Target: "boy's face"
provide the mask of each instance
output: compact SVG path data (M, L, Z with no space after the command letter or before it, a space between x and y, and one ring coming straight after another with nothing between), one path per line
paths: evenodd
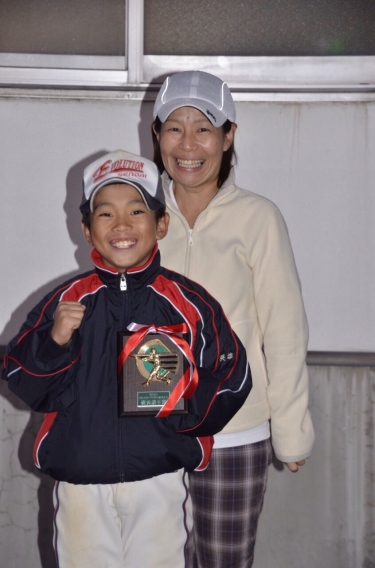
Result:
M119 183L105 186L99 190L94 199L93 208L90 218L90 229L83 224L83 231L86 239L90 245L94 246L102 258L103 264L123 272L128 268L142 266L149 258L153 250L156 241L164 237L167 232L169 221L168 213L156 222L155 211L148 210L139 192L131 185Z

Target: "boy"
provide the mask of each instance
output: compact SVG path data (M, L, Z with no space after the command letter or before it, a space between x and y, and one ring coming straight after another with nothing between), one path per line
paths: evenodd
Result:
M212 435L222 429L243 403L251 388L251 376L244 349L232 331L218 303L198 285L178 274L161 268L157 242L167 234L169 217L166 212L161 182L156 166L147 159L119 150L94 161L84 172L84 194L80 209L83 215L83 232L92 249L91 256L96 269L69 281L54 290L32 310L18 335L8 346L3 375L12 390L34 410L47 413L34 447L34 460L37 466L55 479L55 548L58 566L62 568L110 567L177 568L185 566L185 552L191 521L190 501L185 482L185 471L203 470L207 465L212 447ZM152 380L169 381L160 373L161 357L154 348L140 355L136 347L144 336L155 337L154 332L169 335L189 362L186 372L155 416L122 416L118 408L118 385L121 381L123 365L130 357L147 360L150 369L147 384ZM130 330L133 349L122 348L118 358L118 333ZM170 414L183 396L190 399L188 413ZM187 332L187 340L180 338L179 331Z

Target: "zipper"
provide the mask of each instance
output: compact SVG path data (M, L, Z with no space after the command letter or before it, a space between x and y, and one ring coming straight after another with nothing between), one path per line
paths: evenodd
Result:
M128 301L128 294L123 292L127 292L127 282L125 272L120 274L120 290L122 298L123 313L122 320L120 328L122 332L125 326L126 312ZM124 467L123 460L122 452L123 438L124 433L123 431L124 419L119 418L119 461L120 481L123 482L125 477Z
M122 273L120 277L120 291L126 291L127 289L127 283L125 273Z
M189 276L190 262L191 250L190 250L194 243L193 236L194 230L201 217L203 217L207 210L212 200L211 200L203 210L199 214L195 220L192 229L188 224L186 219L178 209L178 211L184 223L187 227L188 231L188 247L186 252L185 269L184 275ZM215 197L213 199L217 196L213 196Z
M183 221L186 225L187 229L187 233L188 241L185 256L185 264L184 275L189 277L190 261L190 257L192 252L192 248L194 243L193 236L195 225L195 221L192 228L190 228L185 218L182 216Z
M191 249L194 243L193 238L193 233L197 223L200 219L206 212L212 202L218 195L217 193L209 202L205 208L201 211L195 220L192 228L190 228L186 219L181 212L178 207L174 206L172 199L173 208L172 208L178 215L187 229L188 239L188 247L186 251L185 260L185 268L183 274L189 278L190 263Z

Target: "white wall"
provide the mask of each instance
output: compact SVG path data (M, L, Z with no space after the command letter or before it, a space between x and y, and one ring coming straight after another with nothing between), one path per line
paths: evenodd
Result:
M285 103L253 104L238 103L238 130L239 165L237 179L239 184L268 197L279 205L288 225L300 275L310 327L310 350L374 351L375 345L375 159L375 103L332 103L298 104Z
M309 367L310 381L310 408L316 434L316 441L312 454L304 466L294 475L284 466L276 461L269 469L269 478L256 542L254 568L375 568L375 462L374 439L375 403L375 369L344 367Z
M237 145L239 160L236 177L239 185L268 197L279 205L287 221L301 279L311 332L310 350L375 351L375 225L373 221L375 214L375 102L347 103L329 103L237 102L238 120ZM0 98L0 187L1 209L0 237L2 262L0 285L0 344L5 344L15 334L30 308L54 285L77 272L91 268L86 244L81 236L78 207L81 197L81 174L85 165L106 151L122 148L151 157L150 127L153 103L140 101L59 99Z

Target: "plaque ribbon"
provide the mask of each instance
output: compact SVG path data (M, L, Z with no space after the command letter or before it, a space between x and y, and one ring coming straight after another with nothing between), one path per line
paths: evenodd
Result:
M118 365L117 370L119 375L126 360L131 353L147 334L158 333L166 335L173 341L184 354L189 362L189 366L156 416L159 417L167 417L175 407L181 397L187 399L191 398L197 388L198 382L198 374L195 363L194 358L189 345L185 339L178 334L188 333L188 327L185 323L166 326L144 326L133 323L128 326L128 329L133 332L118 356Z

